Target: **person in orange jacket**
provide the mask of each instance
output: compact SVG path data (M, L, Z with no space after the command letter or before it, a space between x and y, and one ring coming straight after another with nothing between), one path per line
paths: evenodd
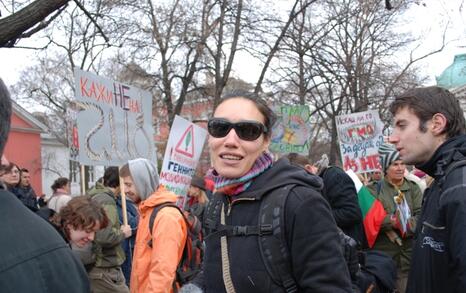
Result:
M123 179L126 194L138 207L140 218L136 237L131 276L130 289L131 293L145 293L172 292L176 275L176 270L181 259L187 236L187 228L186 223L180 211L173 207L165 207L159 210L153 224L152 231L149 230L149 220L154 208L163 203L169 202L176 203L177 195L160 185L156 167L152 162L146 159L140 159L131 160L120 169L120 175Z

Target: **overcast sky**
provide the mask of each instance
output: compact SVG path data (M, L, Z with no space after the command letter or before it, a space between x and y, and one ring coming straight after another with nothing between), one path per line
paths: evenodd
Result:
M443 51L427 58L418 64L425 68L425 73L429 78L428 85L435 84L435 76L439 76L444 69L453 62L454 55L459 54L466 53L466 13L465 0L428 0L424 1L418 1L419 4L413 6L406 16L407 25L399 29L410 31L416 36L423 38L422 46L416 50L416 57L439 47L444 28L448 25L447 36L448 45ZM34 50L19 49L15 48L11 49L0 48L0 76L8 86L13 85L19 78L20 72L30 64L34 62ZM234 76L241 78L252 83L256 82L259 74L260 66L255 72L250 62L258 62L248 58L243 55L239 55L236 64ZM407 53L400 52L400 58L408 58ZM248 66L241 66L241 64L248 64Z

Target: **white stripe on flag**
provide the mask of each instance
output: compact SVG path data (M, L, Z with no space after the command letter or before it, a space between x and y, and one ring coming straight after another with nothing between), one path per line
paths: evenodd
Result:
M353 181L354 182L357 193L359 193L360 190L363 185L362 183L354 171L351 168L346 171L346 172L351 178Z

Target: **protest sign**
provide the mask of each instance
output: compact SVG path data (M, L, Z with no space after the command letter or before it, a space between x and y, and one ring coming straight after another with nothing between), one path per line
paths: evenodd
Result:
M177 204L181 207L184 206L187 193L189 187L202 151L205 140L207 136L207 131L200 127L179 116L175 116L169 136L160 175L160 183L164 185L167 189L172 191L179 196Z
M302 105L295 106L283 105L284 106L273 107L278 117L278 121L273 128L270 149L272 152L281 153L288 153L293 152L308 155L309 151L309 139L311 132L310 123L309 125L310 114L309 107Z
M79 147L79 163L86 165L121 165L131 159L142 157L156 162L156 152L153 138L152 117L152 98L149 92L75 68L75 107L77 111L77 123Z
M67 126L68 142L70 154L70 160L73 161L79 161L79 145L78 136L77 117L78 111L77 111L71 106L66 109L66 122Z
M361 112L337 116L336 121L338 135L343 166L345 170L351 169L356 173L361 173L373 171L380 168L378 157L378 148L383 142L383 134L382 136L383 125L376 110Z

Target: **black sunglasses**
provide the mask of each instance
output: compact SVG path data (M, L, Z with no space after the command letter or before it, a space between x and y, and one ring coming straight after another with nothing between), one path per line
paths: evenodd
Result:
M253 141L259 138L262 133L267 133L267 127L261 123L254 121L242 121L235 123L229 122L228 120L221 118L211 118L208 122L208 131L211 136L217 138L221 138L226 136L233 129L234 129L239 138L246 141Z

